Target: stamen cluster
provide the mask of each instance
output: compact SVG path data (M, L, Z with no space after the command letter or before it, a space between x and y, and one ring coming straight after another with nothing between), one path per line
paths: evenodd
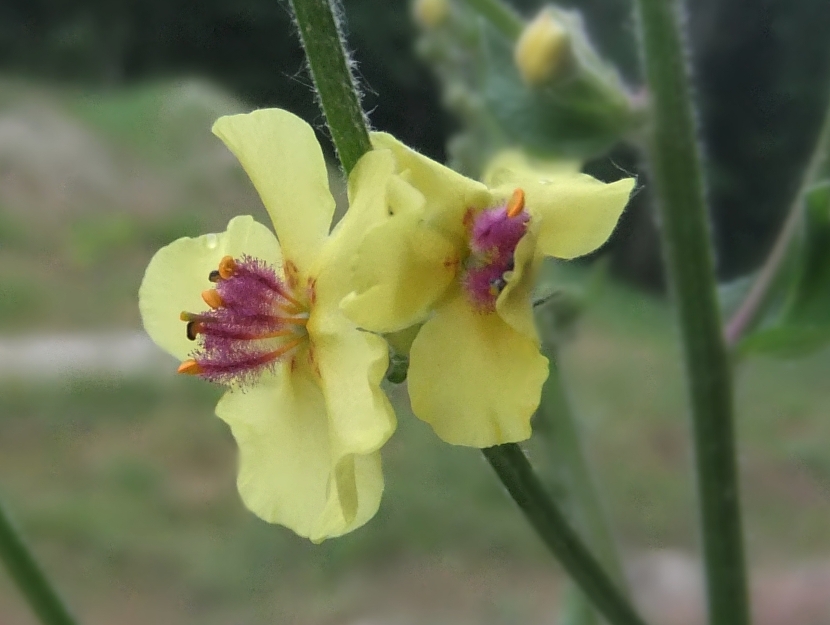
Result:
M179 372L197 375L213 382L229 385L234 384L243 386L254 382L264 370L273 369L277 362L307 339L306 326L308 315L308 308L293 296L274 268L261 260L245 255L239 261L227 256L221 260L218 270L210 272L209 279L217 286L202 293L202 297L212 310L197 314L182 312L181 319L187 322L186 330L188 338L198 342L199 346L179 368Z
M518 188L509 201L503 206L486 209L475 214L470 214L467 220L470 254L465 264L465 269L462 281L469 298L475 307L482 312L495 312L496 300L506 285L509 274L514 268L514 255L516 247L526 231L530 216L524 209L524 193Z

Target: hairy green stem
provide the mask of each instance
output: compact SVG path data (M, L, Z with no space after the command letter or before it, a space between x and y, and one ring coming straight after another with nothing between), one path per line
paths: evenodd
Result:
M763 307L770 289L776 281L788 255L789 250L801 223L805 201L805 197L811 186L817 182L817 178L827 174L826 168L830 152L830 107L828 107L809 164L805 170L798 190L789 208L787 216L779 233L770 251L749 291L724 328L725 340L729 346L735 346L750 326L754 323Z
M0 558L41 622L45 625L77 625L72 617L38 565L0 502Z
M340 10L335 10L337 0L291 0L302 43L306 53L312 78L340 161L347 174L351 171L361 156L371 149L365 116L361 108L355 81L350 69L350 63L344 45L338 21Z
M486 19L500 32L511 41L516 41L524 28L525 24L521 17L517 14L513 8L498 0L466 0L469 5Z
M557 360L558 355L554 346L546 343L543 351L550 361L549 374L542 391L542 400L536 417L534 431L544 442L546 450L542 466L543 474L551 474L556 500L566 512L573 525L580 529L580 533L619 588L626 591L626 581L618 552L585 455L578 425L570 405Z
M682 333L687 374L689 379L710 624L715 625L746 625L750 619L747 595L736 460L731 371L720 318L702 171L680 22L678 0L637 0L641 51L650 92L653 122L647 150L661 218L661 237L668 278Z
M548 497L522 450L515 444L506 444L484 449L483 453L512 497L526 516L544 542L596 608L611 625L644 625L644 621L639 617L618 587L606 573L558 508Z

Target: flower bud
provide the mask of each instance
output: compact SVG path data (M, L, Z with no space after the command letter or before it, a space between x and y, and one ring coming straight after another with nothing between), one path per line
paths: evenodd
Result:
M449 0L415 0L412 4L412 12L413 18L418 25L425 29L430 29L438 27L447 19L450 9Z
M570 59L571 44L569 34L565 27L550 10L544 9L524 29L514 48L514 60L521 76L525 83L531 86L537 86L554 78L566 67Z

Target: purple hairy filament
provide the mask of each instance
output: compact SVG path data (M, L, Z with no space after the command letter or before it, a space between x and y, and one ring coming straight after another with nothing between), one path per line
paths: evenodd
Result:
M215 283L215 289L206 291L201 295L212 310L197 314L182 312L181 319L187 323L186 329L187 337L198 344L190 359L183 362L179 368L180 373L192 374L220 384L245 386L254 382L265 370L272 370L284 357L307 341L308 307L292 295L274 268L259 259L245 256L238 260L228 257L223 258L217 271L211 272L209 279Z
M517 189L505 205L481 211L466 218L468 225L470 254L465 263L462 283L470 301L476 309L482 312L493 312L496 308L496 302L514 268L514 253L519 242L526 232L530 216L524 209L524 194L521 189Z

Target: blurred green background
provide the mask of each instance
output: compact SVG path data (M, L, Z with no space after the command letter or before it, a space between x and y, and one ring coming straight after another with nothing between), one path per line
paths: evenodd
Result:
M407 411L403 389L389 388L400 410L400 429L385 449L386 493L377 519L352 535L316 546L259 521L242 507L235 489L235 449L226 427L211 414L220 390L173 374L175 364L142 342L135 294L145 266L156 249L177 237L221 229L237 213L267 218L240 167L208 130L217 116L267 104L287 107L322 128L285 4L272 0L188 2L38 2L0 3L0 388L0 492L69 603L85 623L265 624L554 623L563 579L542 546L504 494L477 451L446 446ZM614 276L596 294L562 357L591 458L639 600L647 612L668 625L700 622L694 499L682 373L670 312L660 292L659 255L645 206L630 212L608 250ZM721 268L726 279L747 271L762 259L795 186L825 101L830 8L821 0L780 3L701 0L689 7ZM830 624L830 394L826 391L830 357L826 351L791 364L762 359L738 363L737 390L748 551L756 577L756 606L761 624ZM346 17L373 124L440 158L454 121L442 111L428 70L415 56L406 2L346 1ZM583 0L591 32L632 82L637 80L630 7L622 0ZM0 624L31 625L33 618L6 576L0 572ZM587 281L590 269L578 266L558 275L563 283ZM539 459L546 451L538 440L528 448ZM535 2L516 3L529 13Z

